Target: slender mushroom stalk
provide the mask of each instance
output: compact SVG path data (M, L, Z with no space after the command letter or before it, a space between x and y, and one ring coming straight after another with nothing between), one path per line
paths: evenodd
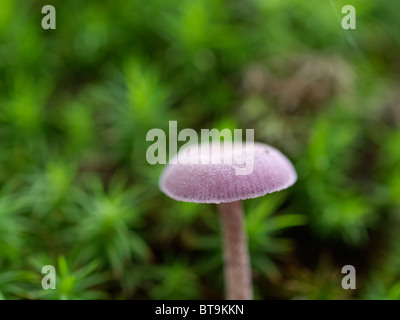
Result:
M226 298L229 300L252 300L252 287L250 261L248 252L247 239L244 226L244 219L242 202L239 200L232 202L219 204L218 208L220 215L222 227L223 243L224 250Z
M175 200L198 203L214 203L218 204L222 225L225 267L226 294L228 299L252 299L251 271L247 244L241 200L260 197L266 194L285 189L294 184L297 179L296 171L290 161L278 150L265 144L255 143L253 148L245 145L235 146L239 155L247 152L247 147L254 151L253 163L254 167L252 171L245 175L237 175L235 169L241 164L228 161L233 156L218 146L210 145L210 148L201 148L200 145L190 147L193 154L185 149L179 151L178 156L179 161L175 158L170 162L161 175L159 186L164 193ZM217 163L209 161L203 164L204 156L208 155L206 150L211 150L212 154L223 161Z

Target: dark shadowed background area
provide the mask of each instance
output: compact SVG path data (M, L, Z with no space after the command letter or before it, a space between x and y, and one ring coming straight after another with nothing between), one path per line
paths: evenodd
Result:
M178 129L255 128L255 139L280 149L293 161L299 176L297 183L288 190L245 202L246 218L256 299L400 299L400 5L398 1L313 0L303 1L262 0L30 1L1 0L0 10L0 299L224 299L219 219L214 206L177 202L162 194L157 185L164 165L149 165L146 160L146 133L153 128L168 129L168 120L178 120ZM357 269L357 290L343 290L341 268L349 263ZM42 290L43 265L53 265L57 272L57 290ZM357 30L344 30L341 26L343 5L355 5ZM56 8L56 30L43 30L41 8L50 3Z

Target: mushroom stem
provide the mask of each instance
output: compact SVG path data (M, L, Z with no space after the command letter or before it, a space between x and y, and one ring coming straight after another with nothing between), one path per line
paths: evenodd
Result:
M235 202L225 203L219 203L218 208L221 219L224 251L226 298L229 300L252 300L252 292L251 273L250 262L247 244L247 239L244 227L244 219L242 203L240 200Z

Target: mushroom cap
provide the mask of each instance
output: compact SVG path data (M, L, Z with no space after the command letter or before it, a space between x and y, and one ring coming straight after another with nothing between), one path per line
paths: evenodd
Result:
M195 145L180 150L176 156L172 158L162 173L159 183L160 189L168 196L179 201L199 203L224 203L258 197L287 188L295 183L297 179L297 174L291 162L278 150L268 145L260 143L253 143L254 151L252 159L254 159L254 168L250 174L236 175L236 169L247 165L243 157L246 153L251 154L251 150L247 143L233 143L233 152L224 151L223 144L215 146L207 143L207 147L203 149L204 144ZM220 159L220 163L214 163L216 158Z

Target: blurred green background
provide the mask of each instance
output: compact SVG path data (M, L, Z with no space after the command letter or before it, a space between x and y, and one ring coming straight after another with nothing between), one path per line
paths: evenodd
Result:
M2 0L0 11L0 299L224 299L220 226L215 206L176 202L158 190L158 179L164 165L149 165L146 161L146 132L153 128L168 129L168 120L178 120L178 130L186 128L255 128L255 139L281 149L293 162L300 177L296 185L288 190L245 202L247 229L251 254L256 299L400 299L400 123L400 2L364 1L201 0L27 1ZM357 9L357 30L343 30L341 8L349 3ZM43 290L41 268L49 263L57 269L57 290ZM341 268L349 263L357 269L357 290L343 290ZM41 8L48 3L56 7L56 30L43 30Z

